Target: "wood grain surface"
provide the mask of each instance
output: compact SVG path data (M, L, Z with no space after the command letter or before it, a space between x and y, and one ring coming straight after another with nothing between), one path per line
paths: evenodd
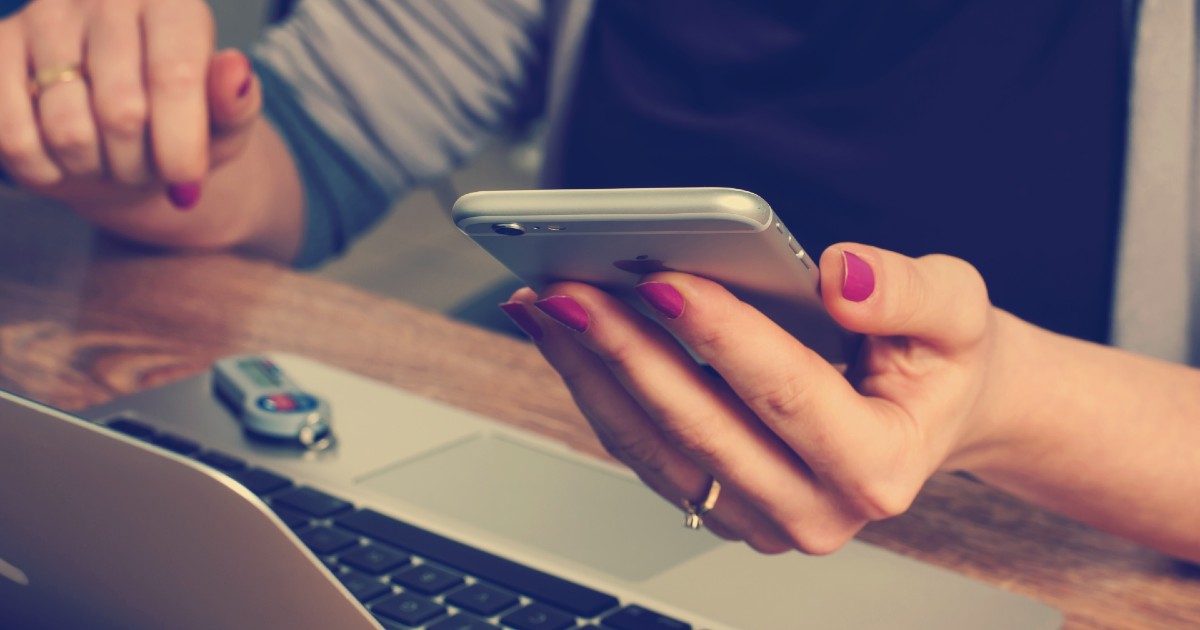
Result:
M227 255L169 255L125 245L101 236L60 208L0 194L0 387L70 411L206 370L214 359L233 352L284 351L301 354L547 435L595 456L605 457L559 380L529 344L462 324L432 313L274 265ZM1200 628L1200 570L1059 516L1035 508L962 477L941 474L930 481L909 514L868 527L861 539L1048 602L1066 612L1068 628Z

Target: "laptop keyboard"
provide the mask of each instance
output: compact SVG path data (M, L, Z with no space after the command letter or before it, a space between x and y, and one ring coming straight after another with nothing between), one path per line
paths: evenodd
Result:
M220 452L206 449L190 440L162 432L134 419L116 418L106 423L109 428L199 461L230 476L260 497L385 628L444 630L562 630L570 628L593 628L609 630L687 630L691 625L577 583L541 571L442 536L305 485L299 485L287 477Z

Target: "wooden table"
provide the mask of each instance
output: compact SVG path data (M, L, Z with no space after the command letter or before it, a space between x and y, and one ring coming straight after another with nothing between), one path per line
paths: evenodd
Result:
M529 344L452 321L442 316L267 263L225 255L166 255L117 243L98 235L63 209L0 194L0 387L64 409L78 409L205 370L216 357L237 352L278 350L301 354L551 436L597 457L605 456L556 376ZM944 475L933 478L908 515L870 526L861 539L1040 599L1066 611L1068 628L1200 628L1200 569L1177 563L1148 550L1030 506L963 478Z

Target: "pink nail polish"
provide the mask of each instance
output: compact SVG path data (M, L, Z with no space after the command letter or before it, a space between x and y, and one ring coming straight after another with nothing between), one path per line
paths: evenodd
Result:
M648 282L636 286L635 289L642 299L659 312L669 319L676 319L683 313L685 304L683 297L674 287L669 284L661 282Z
M544 335L543 331L540 326L521 302L507 302L499 305L500 309L512 320L517 327L535 342L540 341Z
M871 266L861 258L851 252L843 251L844 274L842 295L845 299L854 302L861 302L867 299L872 294L875 287L875 279Z
M577 332L585 332L590 324L590 319L586 311L574 300L567 296L553 296L535 302L534 305L550 317L568 328Z
M239 98L245 98L249 93L253 83L253 74L249 74L237 90L236 95Z
M201 185L197 182L182 184L172 184L167 187L167 195L172 204L179 210L188 210L195 206L200 196Z

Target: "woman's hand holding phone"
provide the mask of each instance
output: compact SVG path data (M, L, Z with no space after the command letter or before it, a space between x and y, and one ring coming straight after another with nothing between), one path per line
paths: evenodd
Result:
M688 521L764 552L827 553L839 548L868 522L904 513L928 477L938 470L962 470L995 487L1088 524L1193 562L1200 562L1200 504L1193 499L1200 490L1200 422L1200 370L1054 334L991 306L980 275L965 261L945 256L908 257L861 245L833 245L822 257L820 284L823 305L838 325L863 335L861 348L844 374L770 320L711 280L676 272L649 274L636 289L662 327L595 287L578 283L554 283L537 295L525 288L503 307L536 341L545 358L558 370L606 448L664 498L690 511ZM694 349L720 376L716 377L693 361L680 343Z
M914 260L863 245L840 245L828 249L820 263L824 306L845 329L866 334L859 357L845 375L782 329L714 282L682 273L658 273L647 276L637 290L670 334L610 295L582 283L558 283L537 295L523 288L505 308L538 342L538 347L562 377L608 451L669 502L701 504L713 478L723 487L712 511L703 515L703 524L725 539L743 540L758 551L774 553L795 549L819 555L837 550L869 522L905 512L926 479L938 469L963 467L986 444L990 390L1002 385L994 372L996 331L1001 313L991 308L983 282L973 268L958 259L935 256ZM672 334L699 354L721 377L696 364Z

